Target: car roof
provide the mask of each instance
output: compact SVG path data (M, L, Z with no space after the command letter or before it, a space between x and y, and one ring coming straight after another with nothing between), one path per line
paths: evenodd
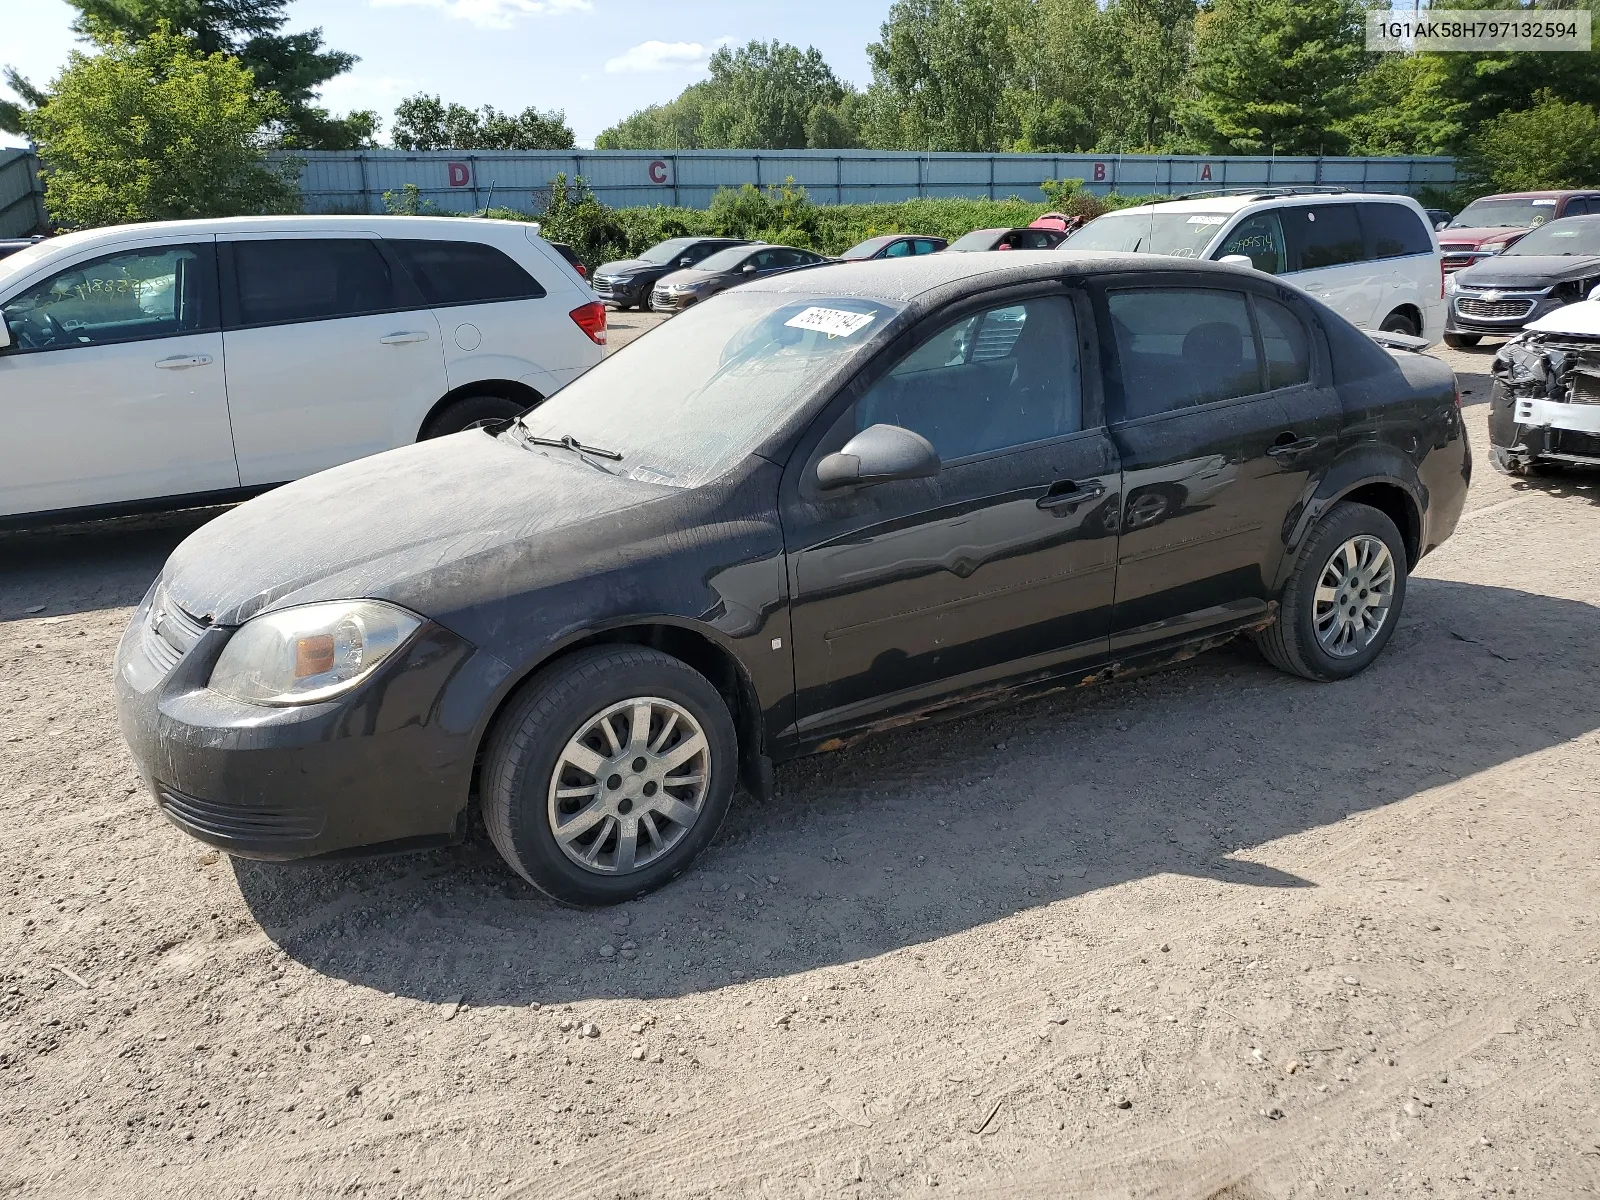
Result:
M1560 189L1558 190L1544 190L1498 193L1478 197L1473 203L1479 200L1493 200L1559 198L1572 195L1589 194L1593 189Z
M317 215L293 214L148 222L107 226L65 234L49 240L51 247L69 250L119 243L133 237L159 237L171 234L286 233L351 231L410 237L461 237L486 227L514 228L538 233L537 223L482 218L387 215Z
M1130 213L1141 214L1159 211L1177 213L1238 213L1248 208L1279 206L1317 201L1333 203L1396 202L1417 203L1414 198L1397 193L1363 193L1340 191L1275 191L1264 186L1260 190L1237 193L1189 197L1167 201L1158 201L1116 210L1103 215L1112 216Z
M982 251L952 255L935 254L861 262L835 262L796 273L773 276L744 284L739 290L822 296L855 297L905 303L945 288L980 283L995 286L1058 278L1071 274L1110 274L1130 271L1203 273L1238 279L1262 279L1260 272L1213 262L1176 259L1168 256L1101 251L1068 251L1059 249L1026 254L1004 251Z

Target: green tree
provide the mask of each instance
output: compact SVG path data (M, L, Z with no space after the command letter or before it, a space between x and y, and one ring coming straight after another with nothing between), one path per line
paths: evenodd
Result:
M1346 140L1338 126L1352 112L1356 83L1364 64L1364 16L1358 0L1216 0L1196 18L1192 78L1193 95L1186 108L1191 131L1201 145L1217 153L1334 154L1342 152Z
M1444 61L1457 55L1437 54L1385 53L1359 78L1353 96L1353 113L1337 126L1349 143L1349 152L1360 155L1449 154L1459 145L1464 128L1463 115L1466 105L1452 97L1444 76Z
M710 81L704 81L689 86L674 100L637 111L598 135L595 143L597 149L624 149L671 150L703 148L700 132L710 94Z
M1179 127L1178 114L1193 54L1197 8L1195 0L1109 0L1103 17L1108 28L1102 42L1110 48L1107 64L1109 103L1097 129L1099 146L1131 152L1173 150Z
M1536 92L1532 108L1504 113L1484 123L1468 142L1467 170L1500 191L1514 191L1590 187L1600 184L1600 116L1590 104L1562 101L1553 91Z
M185 37L161 29L136 44L114 34L101 54L74 52L49 91L49 102L25 115L25 130L37 143L44 163L45 203L56 222L67 229L136 221L236 215L287 210L299 201L290 168L274 168L265 161L262 130L282 117L281 100L259 95L248 69L221 53L201 54Z
M202 54L222 53L239 59L262 92L274 92L283 100L276 123L284 144L309 149L349 149L374 143L378 120L376 113L361 110L338 118L316 104L318 90L329 80L349 70L358 59L354 55L324 48L321 29L285 33L287 0L67 0L80 12L73 29L102 47L119 34L136 43L164 26L191 39Z
M401 102L396 108L391 135L394 146L407 150L457 149L462 150L493 149L539 150L572 148L575 144L573 130L567 125L564 110L543 111L531 106L516 114L502 112L487 104L477 111L456 103L445 105L440 97L419 93Z
M13 67L5 67L0 73L0 78L19 99L15 101L0 98L0 130L14 134L22 134L24 119L28 113L41 107L47 102L48 97Z

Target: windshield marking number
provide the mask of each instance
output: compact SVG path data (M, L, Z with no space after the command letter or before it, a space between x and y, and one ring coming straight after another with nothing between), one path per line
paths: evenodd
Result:
M806 309L784 322L785 326L824 333L830 337L849 337L874 320L875 313L861 313L814 306Z

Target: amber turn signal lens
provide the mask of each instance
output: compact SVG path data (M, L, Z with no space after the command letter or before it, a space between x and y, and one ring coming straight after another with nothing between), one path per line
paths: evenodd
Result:
M334 638L330 635L314 635L300 638L296 642L295 678L303 678L328 672L333 668L335 651Z

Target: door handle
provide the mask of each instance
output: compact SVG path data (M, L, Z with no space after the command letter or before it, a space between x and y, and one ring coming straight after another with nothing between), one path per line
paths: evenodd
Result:
M1320 439L1315 437L1296 438L1292 432L1284 432L1265 452L1272 457L1290 458L1313 449L1320 445Z
M1036 503L1038 508L1049 511L1069 511L1084 503L1099 498L1106 493L1106 486L1099 478L1079 481L1064 480L1054 483Z
M159 369L172 370L180 370L195 367L209 365L213 360L211 355L175 356L156 361L154 365Z
M380 344L391 345L406 344L428 340L429 334L423 331L408 331L389 334L379 338Z

